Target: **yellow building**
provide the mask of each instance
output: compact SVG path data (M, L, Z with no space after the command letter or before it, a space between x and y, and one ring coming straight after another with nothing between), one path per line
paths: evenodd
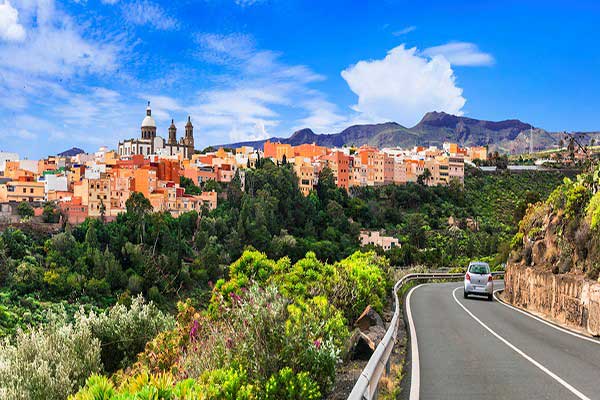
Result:
M299 188L303 195L307 196L314 187L318 176L315 165L314 166L312 162L309 158L296 157L294 160L294 170L298 178L298 182Z
M5 184L0 185L0 202L40 202L45 200L45 186L44 182L40 182L24 179L20 179L18 180L9 181Z

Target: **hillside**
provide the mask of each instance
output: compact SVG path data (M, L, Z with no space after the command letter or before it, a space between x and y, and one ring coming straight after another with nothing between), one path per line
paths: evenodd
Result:
M82 153L85 153L85 151L79 148L75 147L72 148L57 154L58 156L63 157L70 157L75 156Z
M515 305L529 310L555 322L600 337L600 239L600 167L596 167L595 171L579 175L575 180L565 179L563 184L554 190L546 200L530 206L519 225L519 231L513 239L511 256L508 264L505 278L506 288L504 295L505 299Z
M412 128L408 128L394 122L350 126L339 133L327 134L317 134L308 128L297 131L287 138L279 137L273 137L269 139L273 142L279 142L294 145L313 142L319 145L330 147L348 145L359 145L367 144L379 147L411 147L417 145L433 145L440 146L445 142L451 141L466 146L478 145L482 146L489 145L491 150L496 150L515 154L530 151L530 130L533 129L533 150L540 150L555 147L561 138L561 132L550 132L527 123L515 119L500 121L488 121L453 115L442 112L428 112L419 123ZM266 140L259 140L222 145L226 147L235 148L243 146L250 146L261 148ZM588 139L600 140L600 132L579 132Z
M600 195L597 191L600 187L599 168L595 172L582 174L573 180L566 178L563 184L554 190L546 200L530 207L519 226L519 231L513 240L513 250L511 260L513 264L555 274L583 275L594 280L598 279L600 272Z

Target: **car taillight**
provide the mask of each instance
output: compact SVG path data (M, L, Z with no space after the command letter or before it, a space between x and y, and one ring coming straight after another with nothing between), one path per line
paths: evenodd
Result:
M488 280L488 282L492 282L493 280L493 276L491 275L489 275Z
M470 273L466 273L466 277L465 275L466 280L470 281L471 279L470 275L468 274Z

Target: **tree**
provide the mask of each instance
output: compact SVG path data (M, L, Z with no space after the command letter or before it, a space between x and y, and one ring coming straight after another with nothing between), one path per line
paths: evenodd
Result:
M426 186L432 176L431 171L427 168L425 168L423 172L417 179L417 183L424 186L425 184Z
M146 215L150 213L153 209L153 208L149 200L140 192L133 192L130 196L126 203L127 214L131 217L132 231L138 239L138 243L142 243L144 240L146 229Z
M17 209L18 215L23 218L29 217L33 217L34 215L34 210L32 206L27 202L22 202L18 205Z
M335 198L335 194L334 193L336 189L335 179L332 170L328 167L324 167L319 173L318 177L318 181L316 189L318 198L323 206L326 206L329 201Z
M98 248L99 245L97 236L94 224L90 224L87 230L85 237L85 241L88 245L90 247L94 248Z
M142 193L138 192L133 192L130 196L126 203L126 207L127 213L136 216L140 217L145 215L151 212L153 208L150 202Z
M44 205L42 214L44 223L55 223L59 222L60 218L60 213L57 207L54 203L50 202L48 202Z
M102 223L103 222L105 222L106 212L106 207L102 199L101 198L100 203L99 210Z
M184 188L186 194L194 195L198 195L201 194L202 190L201 188L194 184L193 180L189 178L182 176L180 178L180 186Z
M222 191L221 185L216 181L213 179L209 179L204 183L203 188L204 191L215 191L219 193Z

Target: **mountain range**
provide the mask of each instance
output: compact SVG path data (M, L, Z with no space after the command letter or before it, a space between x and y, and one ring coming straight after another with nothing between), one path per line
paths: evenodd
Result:
M454 142L464 146L488 146L491 151L495 150L515 154L524 153L530 150L530 139L533 135L533 150L536 151L556 147L562 137L562 132L551 132L516 119L500 121L489 121L453 115L442 112L428 112L418 124L410 128L405 127L395 122L388 122L377 124L353 125L338 133L328 134L316 134L311 129L307 128L296 131L289 138L273 137L267 140L289 144L294 146L306 143L315 143L322 146L333 147L340 147L346 145L360 146L366 144L380 148L387 147L412 147L416 145L434 145L440 147L445 142ZM223 147L236 148L243 146L250 146L261 149L266 139L262 140L224 144ZM587 140L594 139L598 143L600 138L600 131L576 133L585 135Z

